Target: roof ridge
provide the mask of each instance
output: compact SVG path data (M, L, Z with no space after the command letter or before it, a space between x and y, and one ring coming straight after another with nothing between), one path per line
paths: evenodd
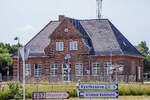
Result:
M80 21L84 21L95 20L110 20L108 18L100 19L78 19L69 17L65 17L65 18L72 19Z
M117 40L117 44L119 45L120 50L122 54L123 56L124 54L124 53L122 49L120 44L119 43L114 31L113 30L111 26L112 23L108 20L109 26L111 29L116 40Z

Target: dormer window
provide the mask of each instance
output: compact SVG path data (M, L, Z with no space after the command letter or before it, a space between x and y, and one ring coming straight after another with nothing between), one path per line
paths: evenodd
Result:
M63 44L63 42L56 42L56 51L63 51L64 42Z
M78 42L76 41L72 41L74 42L70 42L70 50L78 50Z

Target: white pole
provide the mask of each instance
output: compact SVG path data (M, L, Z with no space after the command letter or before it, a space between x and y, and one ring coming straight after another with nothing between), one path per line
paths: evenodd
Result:
M22 50L23 50L22 54L23 66L23 100L25 100L25 50L23 45Z

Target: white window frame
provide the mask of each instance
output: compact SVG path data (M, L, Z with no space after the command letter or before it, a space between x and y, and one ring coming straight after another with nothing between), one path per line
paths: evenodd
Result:
M104 75L109 75L110 74L110 70L109 72L111 66L111 62L109 61L105 61L104 64Z
M81 63L76 63L75 66L75 75L78 76L83 76L83 64Z
M97 76L100 75L100 67L101 67L100 63L96 62L95 63L92 63L92 75ZM94 67L96 65L96 67ZM98 66L99 65L99 67ZM97 72L95 73L95 72ZM95 71L96 70L96 71Z
M58 64L51 64L50 67L50 75L53 76L57 76L58 74Z
M26 64L25 69L25 76L31 76L31 64Z
M77 41L74 41L70 42L70 50L78 50L78 42Z
M138 80L141 80L141 68L142 67L138 66Z
M63 51L64 49L64 43L62 42L56 42L56 51Z
M42 76L42 64L38 64L34 64L34 75L35 77L39 77ZM37 69L35 69L36 65L37 65Z

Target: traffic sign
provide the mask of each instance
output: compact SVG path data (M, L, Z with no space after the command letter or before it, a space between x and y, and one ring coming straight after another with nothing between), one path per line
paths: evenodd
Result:
M112 67L110 69L110 73L117 72L122 72L124 70L124 66L122 65L112 65Z
M118 98L118 92L116 91L79 91L79 98Z
M70 93L68 92L33 92L32 94L32 98L35 99L69 99L70 95Z
M118 84L106 83L80 83L78 86L79 91L82 90L118 90Z

